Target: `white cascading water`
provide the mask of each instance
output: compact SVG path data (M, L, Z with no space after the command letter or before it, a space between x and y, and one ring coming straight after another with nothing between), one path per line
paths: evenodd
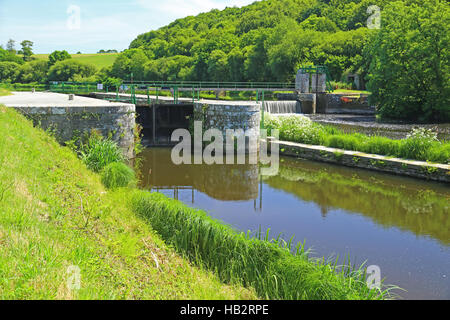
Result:
M298 113L296 114L302 113L301 110L301 103L298 101L265 101L264 104L264 108L265 112L267 112L271 114L292 114Z

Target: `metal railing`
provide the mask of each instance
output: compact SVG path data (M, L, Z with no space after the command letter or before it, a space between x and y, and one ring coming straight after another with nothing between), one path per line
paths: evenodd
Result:
M203 81L135 81L131 82L124 82L124 85L130 86L135 85L141 88L150 87L164 89L170 89L174 88L192 90L203 90L207 91L220 89L233 90L242 90L247 89L250 91L261 89L272 89L281 90L285 89L290 90L295 90L295 83L285 82L225 82Z

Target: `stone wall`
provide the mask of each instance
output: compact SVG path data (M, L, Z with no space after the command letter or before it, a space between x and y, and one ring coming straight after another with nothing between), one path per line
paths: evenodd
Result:
M222 131L225 140L227 129L234 129L232 130L242 129L249 133L249 137L254 138L258 141L260 134L261 108L261 104L253 102L213 101L211 100L202 100L194 104L194 121L203 121L203 126L204 130L214 128ZM248 151L248 143L247 145L246 151Z
M131 104L124 104L116 103L110 106L95 107L91 106L87 107L42 107L18 106L13 108L21 112L33 121L35 125L38 125L45 130L50 130L54 131L57 138L62 144L76 137L90 132L94 130L100 133L105 137L110 137L117 142L128 158L134 157L134 136L133 131L135 124L135 106Z
M450 165L438 164L433 164L425 162L399 159L353 151L344 150L313 145L308 145L297 143L282 141L271 140L271 143L279 145L281 155L291 156L310 160L319 161L343 165L350 167L366 169L406 176L442 182L450 183Z

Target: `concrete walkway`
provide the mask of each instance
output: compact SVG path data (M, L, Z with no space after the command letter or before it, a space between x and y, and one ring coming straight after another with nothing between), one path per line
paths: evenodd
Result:
M0 97L0 104L3 104L8 107L96 107L133 106L130 104L119 102L112 102L100 99L89 98L75 95L74 100L69 100L69 94L63 94L47 92L12 92L12 95Z

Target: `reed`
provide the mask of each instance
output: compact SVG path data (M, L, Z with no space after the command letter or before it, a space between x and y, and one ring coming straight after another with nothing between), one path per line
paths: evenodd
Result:
M80 152L81 158L85 163L89 169L95 172L99 172L109 164L119 162L123 162L124 158L120 149L117 144L113 141L109 139L104 139L100 137L94 135L89 138L88 144L82 146Z
M178 201L170 199L161 194L142 191L135 193L131 200L133 211L147 220L166 242L194 262L215 272L222 281L254 288L259 297L266 299L306 299L310 300L335 299L383 299L389 297L389 290L368 289L364 267L356 268L348 264L344 266L338 266L337 261L329 261L310 258L301 243L294 248L292 241L286 242L280 238L269 240L268 231L263 238L261 231L253 235L249 232L240 233L212 218L204 211L191 208Z
M101 180L104 186L109 189L113 189L132 186L136 181L135 174L132 168L131 168L124 163L119 162L115 162L108 165L102 170L101 175Z

